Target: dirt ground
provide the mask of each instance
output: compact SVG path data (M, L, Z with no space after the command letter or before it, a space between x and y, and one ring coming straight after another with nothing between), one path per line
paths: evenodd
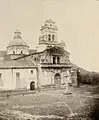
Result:
M30 118L27 119L27 115L29 118L29 114L32 117L37 118L37 120L55 120L53 119L58 120L64 119L64 120L68 119L79 120L85 119L86 120L90 118L90 120L94 109L96 107L95 104L96 101L95 100L99 98L99 95L97 94L92 94L92 90L91 86L89 86L85 85L87 86L82 86L79 88L70 87L70 91L73 93L69 95L64 95L64 89L58 90L53 90L37 92L38 93L28 95L24 95L12 96L8 98L1 100L0 101L0 115L10 116L14 116L14 117L18 116L22 117L23 114L24 118L25 119L30 120ZM98 112L99 114L99 111ZM44 119L45 118L47 119Z

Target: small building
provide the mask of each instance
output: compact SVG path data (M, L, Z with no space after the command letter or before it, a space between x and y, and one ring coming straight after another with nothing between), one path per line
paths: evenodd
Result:
M58 31L57 27L54 21L50 19L47 19L44 24L41 28L40 30L41 32L41 36L40 34L37 50L33 49L30 49L28 45L26 43L21 36L21 32L17 30L14 32L14 36L12 41L10 41L7 47L7 50L5 51L0 51L0 89L4 90L17 89L28 89L40 88L43 86L49 85L53 85L56 87L61 87L66 81L71 82L72 72L73 68L72 70L70 59L70 54L66 49L66 45L64 41L58 41L57 31ZM35 87L33 88L32 88L32 84Z

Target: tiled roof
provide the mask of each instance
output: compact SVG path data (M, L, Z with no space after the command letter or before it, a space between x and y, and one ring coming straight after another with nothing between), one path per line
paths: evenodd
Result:
M26 42L22 39L15 39L11 41L10 41L8 45L9 46L14 46L18 45L23 46L27 46Z
M10 68L36 68L36 64L34 63L30 60L8 60L10 61L4 60L0 60L0 69L7 68L5 69Z
M47 50L56 50L57 49L63 52L67 52L69 55L69 52L58 46L54 46L54 47L47 48Z
M29 49L29 54L36 53L38 51L35 49Z

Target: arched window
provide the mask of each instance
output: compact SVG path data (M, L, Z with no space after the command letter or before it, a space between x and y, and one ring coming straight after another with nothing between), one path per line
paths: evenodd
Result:
M52 41L54 41L55 37L56 36L52 35Z
M15 51L13 51L13 54L15 54Z
M51 41L51 36L52 35L48 34L48 40Z
M23 52L24 51L21 51L21 55Z

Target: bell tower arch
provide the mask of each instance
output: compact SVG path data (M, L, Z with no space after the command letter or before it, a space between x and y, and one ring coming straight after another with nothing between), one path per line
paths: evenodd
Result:
M44 51L42 50L46 49L47 46L52 46L52 47L56 45L57 44L58 44L57 36L57 32L58 30L56 25L54 21L50 19L48 19L48 21L47 19L42 27L41 25L41 30L40 28L41 34L39 38L39 41L38 45L39 45L38 51Z

